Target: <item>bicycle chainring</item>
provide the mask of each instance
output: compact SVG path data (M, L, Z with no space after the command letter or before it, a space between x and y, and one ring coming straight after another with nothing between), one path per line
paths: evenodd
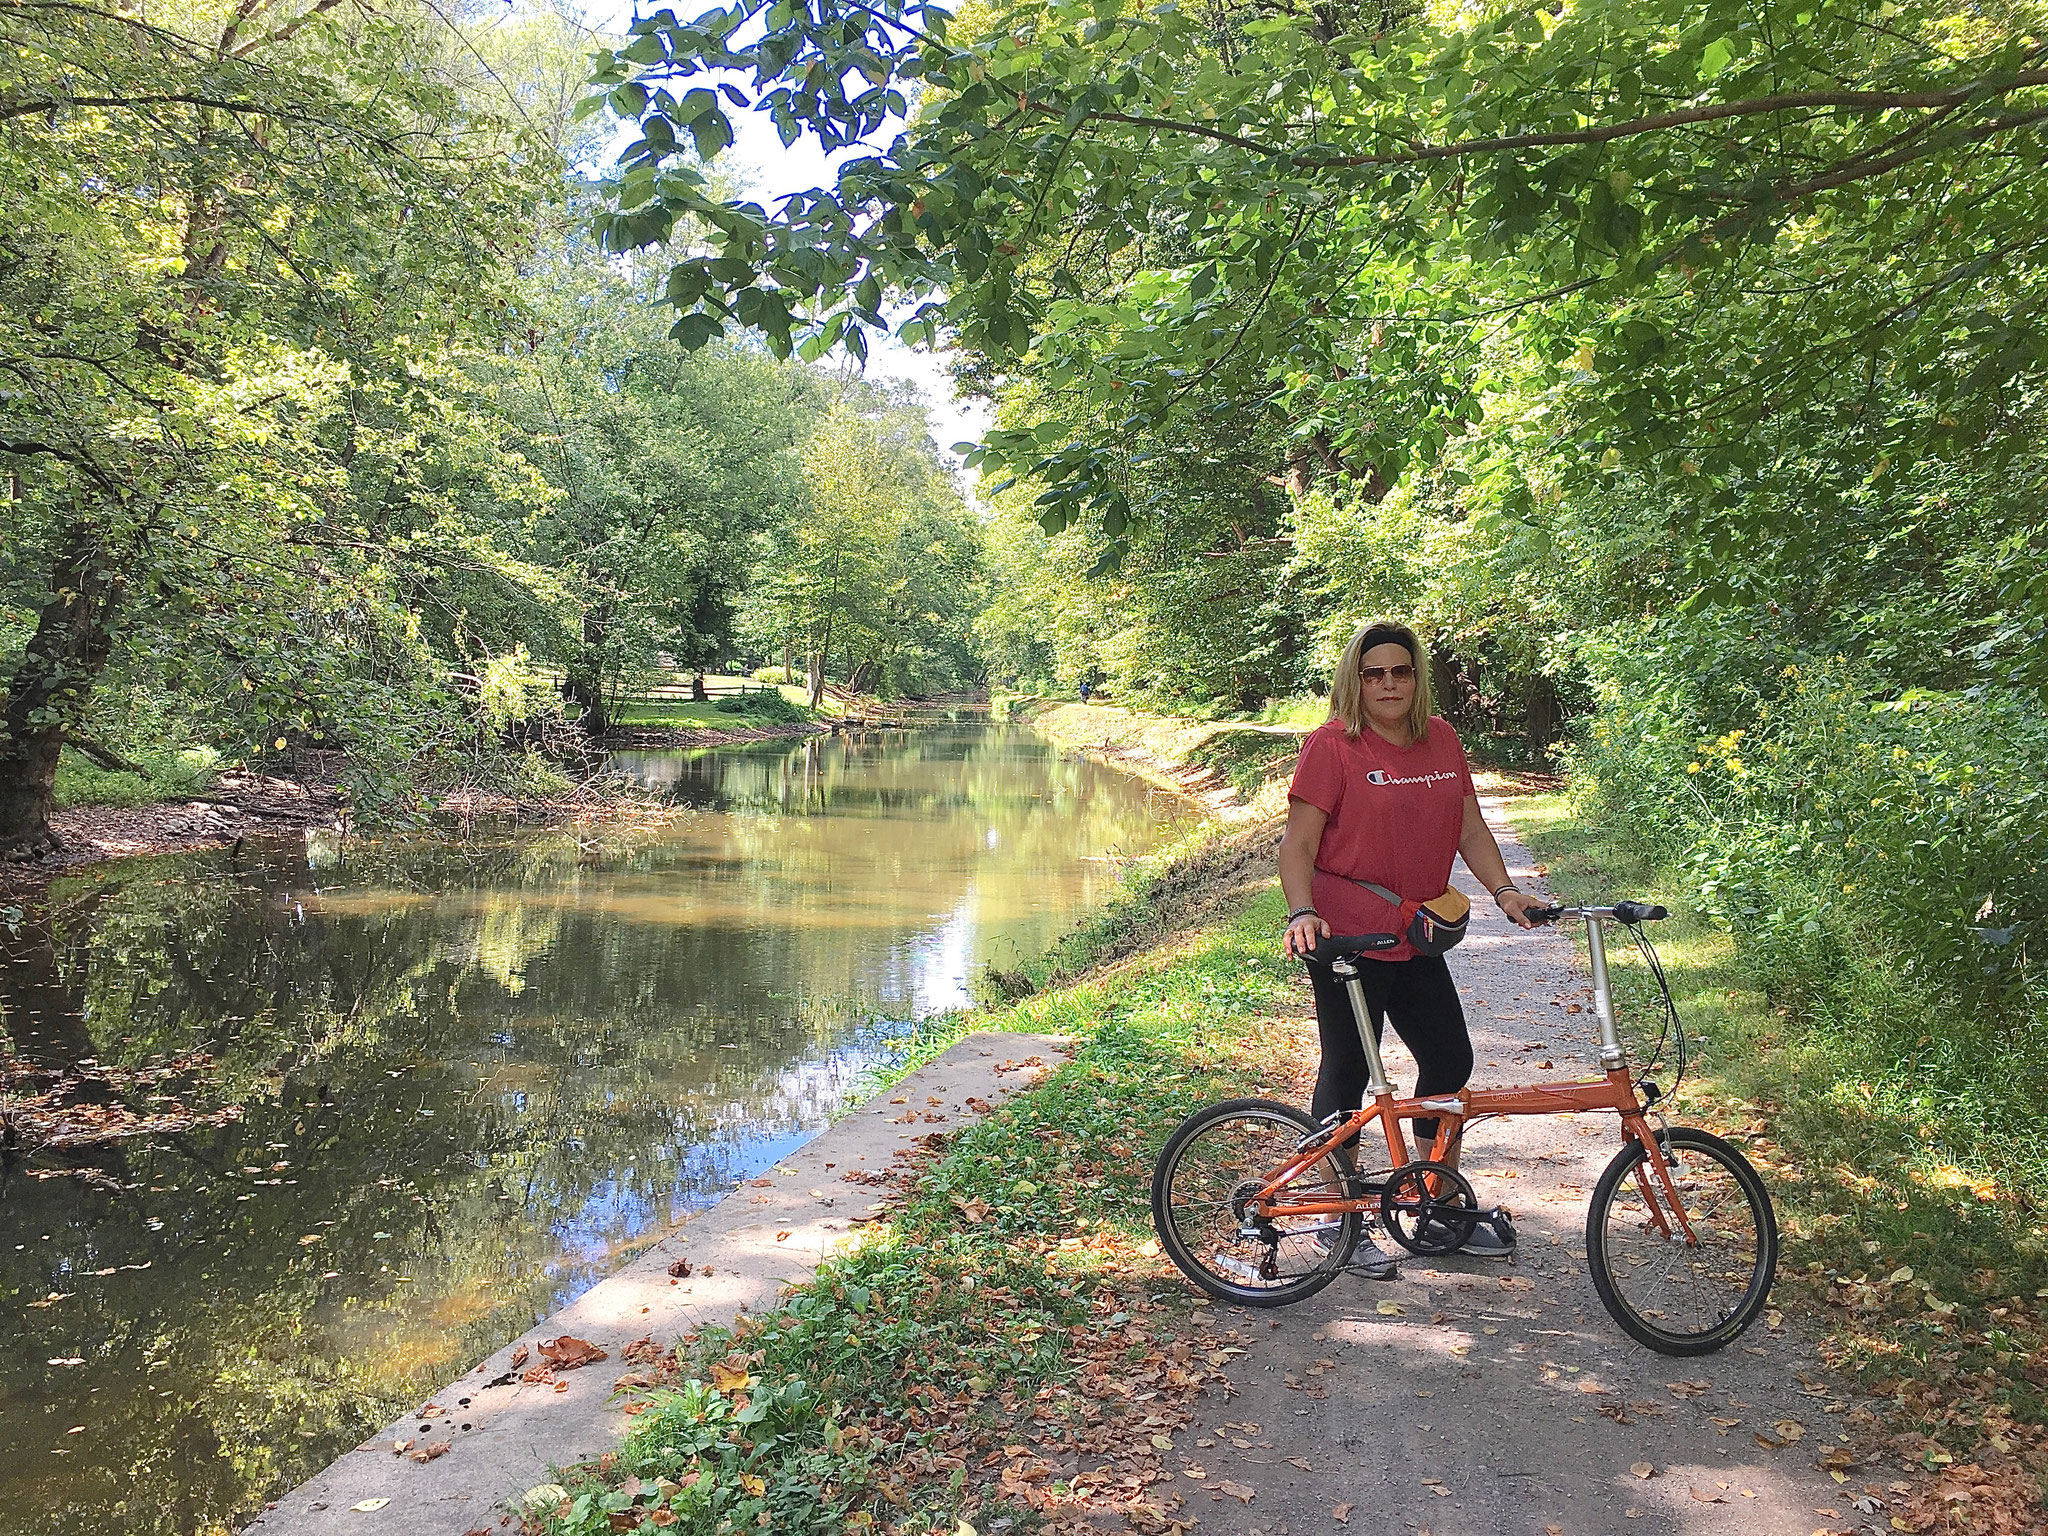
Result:
M1434 1161L1416 1161L1393 1170L1384 1184L1380 1214L1387 1231L1401 1247L1418 1256L1433 1257L1456 1252L1470 1240L1481 1218L1473 1188L1457 1169Z

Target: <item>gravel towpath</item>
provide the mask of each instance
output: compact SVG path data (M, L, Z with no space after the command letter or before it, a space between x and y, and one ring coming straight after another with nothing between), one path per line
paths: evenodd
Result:
M1246 1353L1230 1356L1231 1395L1211 1390L1165 1460L1200 1536L1494 1536L1654 1536L1809 1536L1816 1532L1889 1532L1892 1495L1875 1473L1851 1467L1843 1484L1818 1464L1865 1411L1789 1319L1761 1322L1731 1348L1701 1359L1668 1359L1638 1347L1614 1325L1596 1298L1583 1261L1585 1198L1620 1141L1611 1115L1499 1120L1473 1130L1463 1160L1483 1203L1510 1206L1521 1236L1515 1260L1406 1259L1395 1282L1347 1276L1311 1300L1276 1313L1221 1307L1217 1332L1234 1331ZM1584 1074L1596 1060L1595 1036L1583 975L1568 933L1515 931L1459 865L1458 879L1475 901L1472 933L1451 959L1466 1003L1482 1086ZM1514 838L1498 801L1486 806L1518 883L1540 885L1530 854ZM1413 1084L1414 1064L1391 1038L1387 1064L1401 1092Z

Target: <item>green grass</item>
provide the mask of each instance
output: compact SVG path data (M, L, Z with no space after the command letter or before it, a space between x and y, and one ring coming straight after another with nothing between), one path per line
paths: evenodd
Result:
M614 718L617 725L685 729L738 729L797 723L817 717L806 707L803 689L785 685L770 691L722 697L700 702L686 699L634 704L622 707Z
M90 806L131 807L152 804L199 792L211 783L219 766L218 754L204 748L144 750L130 755L145 772L143 776L103 768L67 747L61 756L55 784L55 803L58 808Z
M531 1526L555 1536L596 1536L666 1506L683 1536L763 1527L805 1536L864 1529L879 1518L899 1530L953 1532L958 1520L1008 1513L1031 1529L1029 1512L1004 1506L970 1473L989 1450L1028 1433L1100 1433L1105 1411L1076 1381L1091 1369L1120 1373L1157 1357L1184 1329L1192 1301L1162 1274L1152 1240L1145 1178L1166 1133L1194 1107L1246 1087L1245 1047L1264 1043L1258 1020L1287 1002L1293 976L1270 942L1281 908L1271 890L1208 927L1092 978L1030 997L990 1024L1079 1037L1075 1056L1041 1084L954 1138L883 1227L769 1312L688 1341L689 1383L659 1399L610 1465L547 1490ZM1129 1429L1147 1442L1137 1416L1172 1404L1138 1408Z
M1807 1283L1824 1306L1841 1362L1871 1384L1893 1388L1906 1424L1964 1456L2005 1417L2036 1426L2048 1420L2048 1397L2013 1365L2041 1344L2048 1251L2032 1192L2000 1192L1945 1145L1944 1106L1923 1100L1877 1041L1809 1017L1766 994L1747 969L1737 937L1690 906L1683 882L1651 864L1624 834L1587 823L1563 794L1519 798L1510 809L1517 828L1566 899L1653 898L1670 906L1673 917L1651 928L1694 1048L1694 1064L1672 1116L1741 1130L1778 1203L1787 1243L1781 1273ZM1641 1015L1650 985L1640 966L1617 966L1618 1007Z

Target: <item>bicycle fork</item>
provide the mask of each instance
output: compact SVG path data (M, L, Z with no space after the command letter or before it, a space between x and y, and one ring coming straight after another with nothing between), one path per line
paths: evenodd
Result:
M1643 1144L1645 1155L1634 1172L1652 1226L1669 1242L1696 1248L1701 1246L1674 1175L1683 1176L1683 1167L1642 1116L1637 1116L1625 1126L1627 1133Z

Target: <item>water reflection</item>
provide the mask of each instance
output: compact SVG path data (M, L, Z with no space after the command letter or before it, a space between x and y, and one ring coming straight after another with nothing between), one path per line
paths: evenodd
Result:
M1051 754L1028 732L975 727L631 760L629 768L694 810L652 837L622 843L549 832L445 844L291 846L125 865L98 886L55 891L47 919L0 936L0 1019L19 1054L137 1064L203 1048L220 1098L245 1104L242 1121L71 1162L0 1168L0 1532L213 1532L320 1463L607 1271L678 1215L773 1162L826 1122L900 1019L962 1000L975 967L1038 948L1115 877L1105 853L1149 847L1172 810L1120 775Z

